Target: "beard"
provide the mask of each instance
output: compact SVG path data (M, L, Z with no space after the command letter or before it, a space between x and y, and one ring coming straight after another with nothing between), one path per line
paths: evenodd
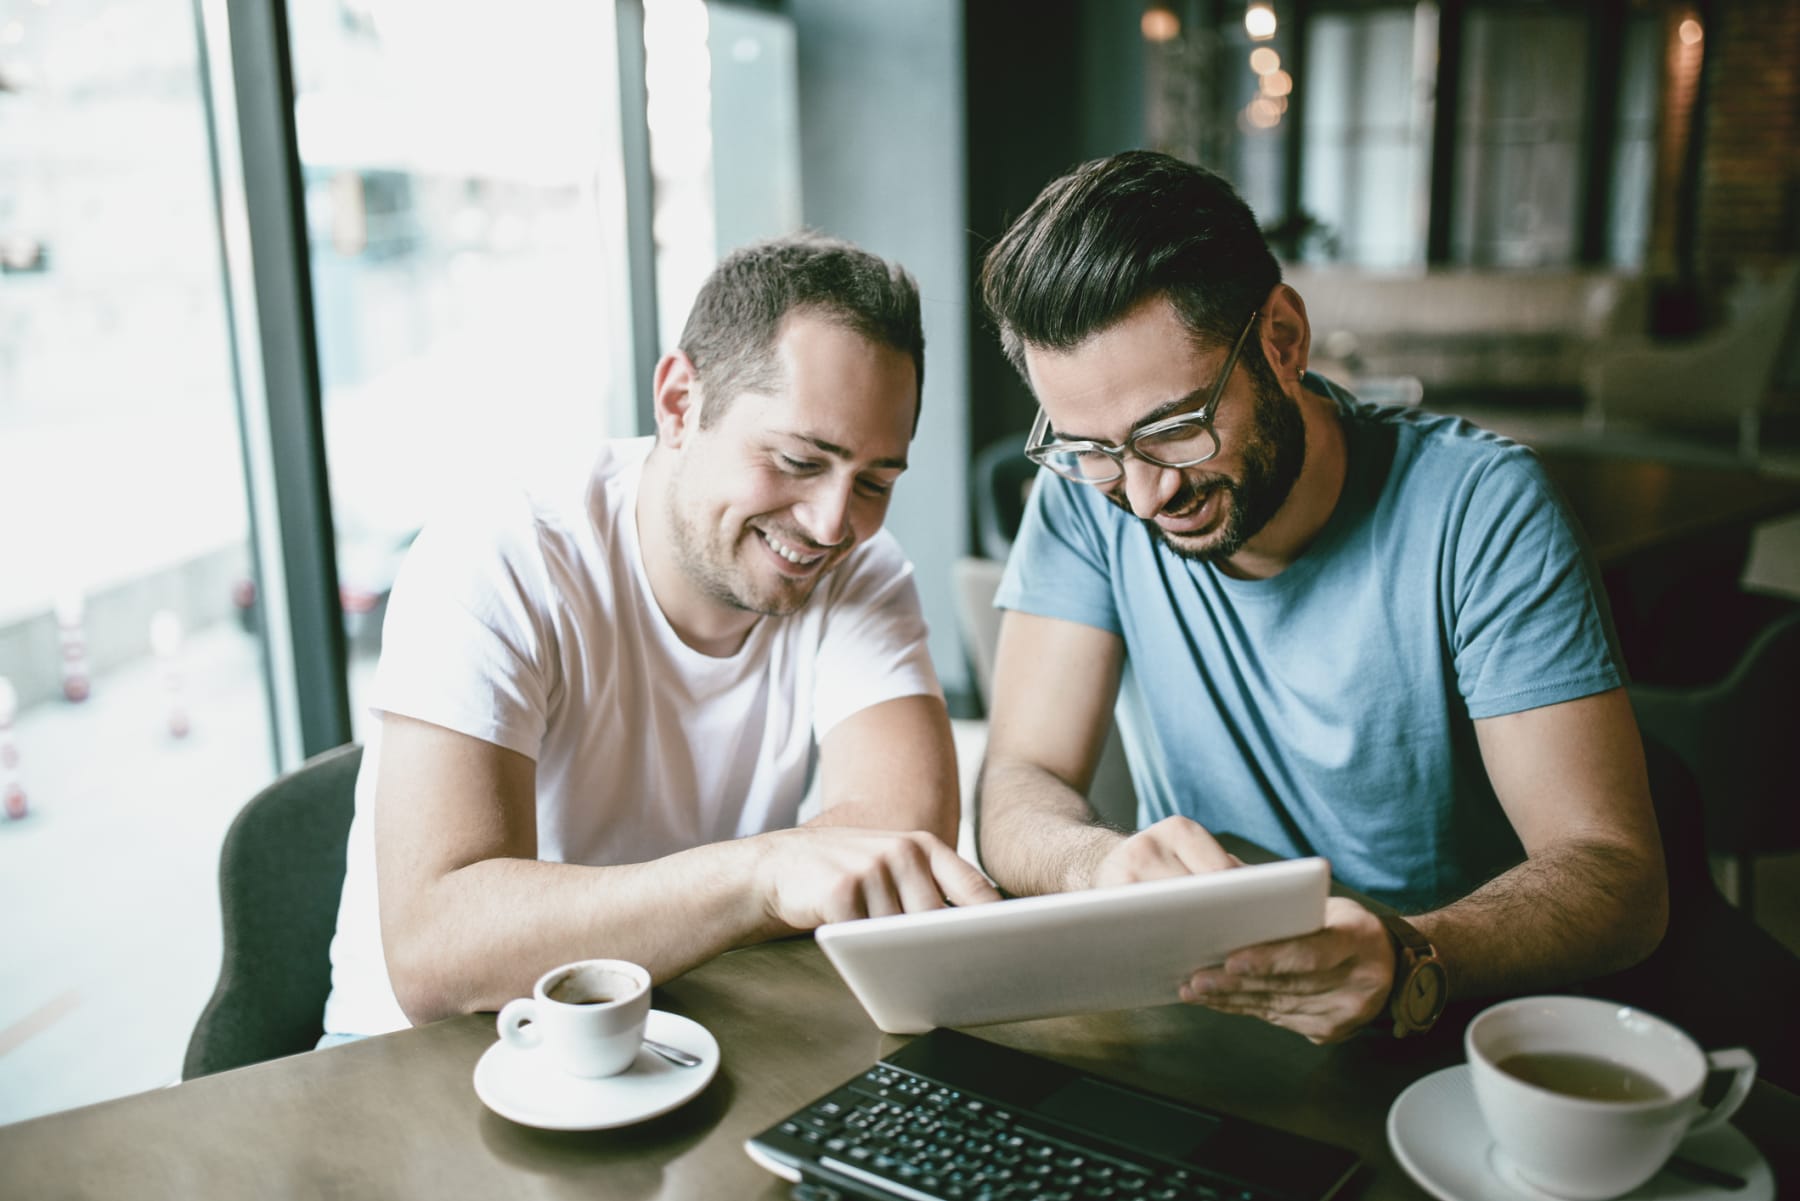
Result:
M740 560L737 545L727 543L722 537L713 540L685 506L681 472L670 477L666 497L674 558L684 576L709 600L726 607L763 616L788 617L804 606L818 584L837 563L831 558L805 579L795 580L778 577L773 581L759 581L751 567ZM793 547L814 547L810 540L797 532L771 528L772 533ZM762 535L747 525L740 533L739 544L746 539L762 540Z
M1286 501L1305 463L1305 428L1299 406L1261 371L1251 370L1254 393L1251 433L1244 446L1242 480L1214 473L1183 473L1181 486L1163 509L1168 512L1184 513L1215 489L1224 491L1228 504L1224 525L1199 545L1185 544L1185 535L1167 533L1151 519L1142 524L1177 556L1190 561L1212 563L1230 559L1258 534Z

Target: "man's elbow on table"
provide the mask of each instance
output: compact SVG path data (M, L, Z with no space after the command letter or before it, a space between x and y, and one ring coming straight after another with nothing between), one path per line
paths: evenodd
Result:
M1661 945L1670 921L1668 878L1661 854L1610 847L1604 853L1616 863L1613 871L1597 873L1603 893L1610 906L1594 950L1596 975L1627 969L1647 959Z
M1667 932L1670 920L1668 876L1662 857L1657 855L1652 861L1645 862L1640 870L1640 895L1621 920L1630 965L1649 957L1660 945Z
M457 957L446 953L443 943L428 930L384 913L382 921L382 945L390 982L400 1008L412 1025L420 1025L482 1009L481 999L475 995L471 982L456 971Z

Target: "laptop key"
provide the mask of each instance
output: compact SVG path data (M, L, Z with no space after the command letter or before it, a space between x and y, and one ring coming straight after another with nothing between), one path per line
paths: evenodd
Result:
M1309 1201L1329 1191L1263 1193L1248 1180L1212 1173L1192 1143L1157 1154L1068 1122L1074 1110L1033 1109L1021 1124L1021 1113L984 1096L890 1063L859 1075L751 1142L803 1169L808 1161L856 1179L859 1192L877 1189L915 1201L1289 1201ZM1141 1108L1178 1105L1102 1083L1097 1087L1116 1090L1124 1114L1147 1114L1143 1132L1157 1135L1159 1117L1172 1138L1201 1137L1209 1129L1235 1121L1194 1110L1195 1127L1170 1126L1184 1115ZM1007 1057L1012 1052L940 1030L902 1051L932 1044L958 1048L957 1056L939 1055L942 1062L960 1072L963 1055ZM1323 1152L1327 1163L1356 1163L1345 1152L1293 1136L1294 1153ZM1139 1132L1122 1114L1107 1115L1126 1138ZM982 1061L994 1080L998 1061ZM1019 1060L1027 1079L1038 1068Z

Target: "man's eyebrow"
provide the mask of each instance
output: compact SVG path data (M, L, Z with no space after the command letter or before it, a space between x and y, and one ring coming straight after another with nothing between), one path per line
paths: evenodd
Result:
M1128 438L1147 426L1174 415L1197 401L1203 403L1211 391L1211 384L1164 402L1145 414L1133 423ZM1055 433L1058 440L1108 443L1103 439L1076 434L1057 429Z
M851 460L855 457L850 450L815 436L792 432L788 436L807 443L836 458L847 460ZM908 463L905 457L886 457L872 462L872 467L903 471L907 469Z

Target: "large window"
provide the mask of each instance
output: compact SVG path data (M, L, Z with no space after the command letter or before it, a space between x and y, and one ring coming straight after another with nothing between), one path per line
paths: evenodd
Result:
M1586 85L1587 29L1582 14L1548 9L1478 8L1467 13L1455 168L1457 201L1452 224L1452 258L1459 263L1489 266L1534 266L1567 264L1576 258L1581 196L1581 159Z
M1432 111L1430 95L1431 44L1437 25L1428 9L1410 7L1319 13L1310 22L1305 77L1297 82L1305 108L1302 205L1322 226L1319 237L1302 244L1307 257L1337 259L1367 267L1406 267L1423 262Z
M231 333L195 8L185 0L37 0L0 6L0 678L0 789L12 802L0 836L0 1122L166 1083L176 1077L186 1034L216 976L218 945L214 874L220 836L238 806L274 773L262 647L241 606L253 571Z
M430 515L474 487L577 478L608 434L627 434L631 373L614 19L611 6L586 0L531 0L499 8L472 0L338 0L290 3L299 148L303 170L341 597L350 641L353 722L367 730L366 681L375 659L386 596L409 540Z

